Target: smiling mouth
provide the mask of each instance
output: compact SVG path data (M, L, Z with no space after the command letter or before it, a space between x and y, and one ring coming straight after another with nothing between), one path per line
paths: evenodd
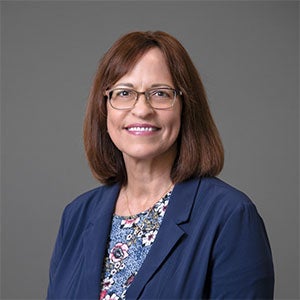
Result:
M134 127L127 127L126 129L131 132L151 132L159 130L159 128L155 127L144 127L136 126Z

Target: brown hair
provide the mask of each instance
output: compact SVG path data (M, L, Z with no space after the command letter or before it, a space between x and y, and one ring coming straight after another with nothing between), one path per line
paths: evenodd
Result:
M126 170L122 154L112 142L107 131L107 112L105 91L132 69L139 59L151 48L157 47L162 51L169 68L175 88L182 92L182 105L181 128L178 138L178 153L171 171L171 178L174 184L193 177L202 176L216 176L223 169L224 155L222 143L217 129L210 112L205 91L199 75L187 52L177 39L164 32L157 31L155 32L132 32L119 38L102 58L95 76L89 97L84 124L84 145L89 164L94 176L101 182L105 184L120 183L124 185L127 181Z

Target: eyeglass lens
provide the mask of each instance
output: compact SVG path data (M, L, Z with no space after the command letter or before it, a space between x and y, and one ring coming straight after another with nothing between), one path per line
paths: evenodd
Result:
M154 89L148 90L144 92L138 92L132 89L120 88L116 88L111 90L108 94L110 102L112 107L118 109L128 109L133 108L142 93L145 95L146 99L153 108L162 109L167 109L172 107L176 98L177 93L175 89L169 88L164 88Z

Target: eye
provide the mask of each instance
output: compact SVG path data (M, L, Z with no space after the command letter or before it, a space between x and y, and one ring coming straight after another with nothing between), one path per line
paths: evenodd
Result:
M171 98L173 97L172 90L166 89L160 89L158 90L154 90L151 92L151 96L157 98Z
M120 90L115 90L115 93L114 93L116 97L129 97L133 95L133 91L132 90L124 89L118 89Z
M134 90L130 89L120 88L116 88L111 91L109 95L111 100L130 100L134 99L136 95Z

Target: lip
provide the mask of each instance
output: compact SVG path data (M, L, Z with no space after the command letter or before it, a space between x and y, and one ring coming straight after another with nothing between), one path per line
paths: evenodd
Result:
M152 124L144 123L136 123L132 124L124 126L124 129L130 134L142 136L147 136L152 135L156 133L160 130L160 127L158 127Z

